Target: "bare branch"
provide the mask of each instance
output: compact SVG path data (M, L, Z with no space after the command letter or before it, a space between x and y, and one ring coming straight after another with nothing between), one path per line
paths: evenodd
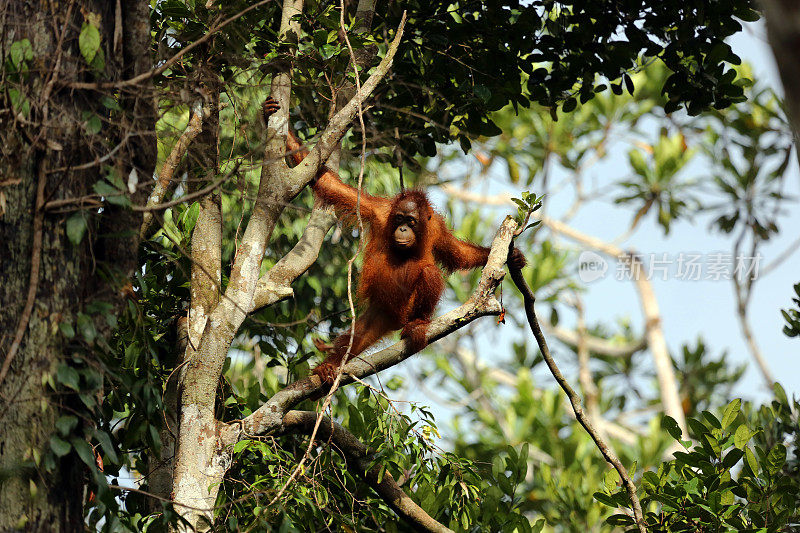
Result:
M317 259L323 240L337 219L331 209L318 204L313 209L307 226L297 244L264 275L260 278L256 287L252 310L256 310L292 296L293 292L291 286L292 282L305 272Z
M554 326L543 318L540 318L540 322L544 330L545 330L560 341L571 346L577 347L581 340L585 342L586 348L593 352L612 357L628 357L637 352L647 349L647 340L643 338L624 344L617 344L612 341L591 335L588 332L584 335L580 335L577 331L558 326Z
M623 464L592 424L589 418L583 410L581 400L561 373L551 354L536 317L534 306L535 299L520 270L516 269L510 269L510 274L513 281L523 295L526 314L530 328L536 340L544 360L556 380L569 399L577 420L584 428L593 440L603 456L617 471L626 489L633 510L635 521L640 533L646 533L645 524L641 504L638 498L635 485Z
M381 481L379 477L380 469L378 465L370 467L369 450L351 432L324 416L322 422L319 426L318 435L320 441L329 441L335 450L345 458L348 469L363 479L398 515L415 528L424 531L446 533L452 531L434 519L408 496L397 483L389 472L385 472ZM283 419L283 429L287 432L297 431L308 434L314 429L319 414L312 411L289 411Z
M296 185L301 188L315 176L320 166L331 154L355 117L359 108L371 94L388 72L401 41L406 20L406 13L404 12L400 23L396 31L394 39L390 45L385 56L357 93L330 121L314 147L309 154L294 170Z
M192 114L186 128L177 141L163 164L153 191L148 199L146 206L148 210L143 214L143 219L140 231L140 239L146 239L154 217L153 213L149 209L161 203L172 181L175 171L193 139L202 131L202 121L210 112L208 105L202 105L199 101L192 107Z

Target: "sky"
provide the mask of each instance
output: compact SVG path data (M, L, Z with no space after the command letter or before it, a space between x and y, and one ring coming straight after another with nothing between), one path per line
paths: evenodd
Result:
M731 362L749 362L747 371L735 393L753 399L764 400L769 396L764 382L749 354L735 314L735 298L730 280L686 281L670 276L664 282L657 276L652 280L662 313L664 331L671 351L675 355L682 344L702 336L714 355L727 349ZM791 307L792 286L800 281L800 252L794 254L765 276L759 276L754 289L749 315L754 336L774 375L789 394L800 395L800 339L786 337L782 332L784 321L779 309ZM627 243L641 253L661 258L664 252L673 261L681 254L700 253L706 258L714 252L730 253L731 237L708 231L708 219L697 219L694 223L678 222L666 239L651 215L641 222L643 226ZM587 284L586 305L588 323L607 320L609 313L634 319L638 317L638 300L630 282L615 280L613 261L606 278ZM735 52L752 66L755 79L783 94L773 56L766 40L763 25L750 25L729 41ZM631 220L630 211L605 205L586 210L571 223L575 228L604 239L612 239L625 231ZM792 202L779 225L781 232L777 238L763 246L761 268L790 248L797 247L797 239L800 235L800 206ZM800 174L795 158L788 170L787 182L789 192L797 197L800 189Z
M665 258L672 263L666 282L656 275L652 280L662 315L664 332L671 352L676 355L684 343L692 344L701 335L714 356L727 350L730 362L747 362L748 369L735 393L754 400L766 400L769 392L747 349L735 312L735 300L732 283L728 280L680 280L674 275L679 255L700 254L707 263L715 252L731 253L731 238L708 230L708 219L698 218L694 222L680 221L672 227L669 236L665 237L652 216L646 216L639 229L626 244L648 257ZM791 306L792 286L800 281L800 253L795 253L765 276L758 276L749 310L751 328L773 374L789 394L800 395L800 340L786 337L782 332L784 322L779 309ZM586 283L585 299L587 322L612 322L609 317L630 318L639 331L643 328L638 299L631 282L617 279L613 260L604 279ZM735 52L752 66L755 79L783 94L775 63L761 24L751 24L729 41ZM612 240L625 232L631 221L631 211L604 203L586 209L570 224L577 229L605 240ZM796 248L800 229L800 206L793 202L779 224L781 231L777 238L762 247L761 269L789 249ZM800 175L795 158L788 170L787 189L797 197L800 189ZM603 166L608 169L624 163L613 157ZM702 176L702 169L694 169L693 175Z

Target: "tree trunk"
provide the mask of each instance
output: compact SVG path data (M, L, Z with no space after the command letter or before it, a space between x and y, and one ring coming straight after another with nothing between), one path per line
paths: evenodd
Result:
M0 531L83 531L88 466L72 451L59 459L49 447L58 417L87 411L75 393L58 385L57 368L72 365L75 351L59 331L59 324L76 324L76 314L86 303L104 301L120 306L120 287L98 273L113 274L112 279L124 279L135 269L139 215L127 210L80 211L82 204L73 200L91 193L93 184L104 178L111 166L127 177L134 164L149 181L155 161L155 137L139 139L137 145L124 143L114 156L104 158L107 166L90 163L107 154L130 130L154 132L154 115L140 112L127 121L125 112L115 115L100 101L114 92L69 89L69 82L113 81L144 67L140 56L135 63L125 59L137 50L149 50L148 2L87 0L59 2L9 0L0 7L0 52L6 59L13 45L25 63L12 72L6 67L0 85L0 277L0 361L8 372L0 373ZM103 66L89 67L77 44L82 26L88 22L99 29ZM86 230L77 246L68 239L66 220L77 213L85 215ZM120 95L122 107L146 108L153 102L142 102L131 89L128 102ZM88 112L100 118L100 132L88 127ZM110 333L104 316L96 324L100 335ZM65 440L83 435L80 424ZM59 208L44 207L55 200ZM128 30L120 34L119 30L129 22ZM140 202L137 193L130 200Z

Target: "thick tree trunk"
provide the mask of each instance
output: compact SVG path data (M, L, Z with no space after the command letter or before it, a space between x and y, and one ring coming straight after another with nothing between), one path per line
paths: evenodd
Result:
M41 263L37 297L25 336L0 389L0 472L4 478L0 490L0 531L23 529L27 531L74 531L82 528L82 509L84 474L80 460L72 453L60 462L56 473L40 470L34 459L41 453L47 453L48 440L61 409L46 386L48 377L56 371L64 346L56 332L59 321L74 312L74 306L80 299L82 273L87 262L85 251L76 249L67 239L59 220L46 218L43 223ZM20 184L4 187L7 209L0 221L0 302L0 331L3 337L3 357L7 354L25 303L32 263L33 224L38 174L47 152L37 152L37 157L13 173L3 172L1 180L20 179Z
M88 467L72 452L57 460L49 444L58 417L83 408L77 395L56 393L52 387L58 366L72 364L72 354L58 328L61 323L75 324L76 313L88 302L106 301L119 306L119 287L97 274L115 272L120 280L135 269L139 217L128 211L121 213L86 211L87 230L78 246L67 237L66 221L80 206L69 201L92 192L92 186L108 172L102 165L83 165L105 155L130 130L153 132L153 115L141 112L128 119L110 116L96 91L74 91L65 86L72 81L110 81L143 66L124 60L124 48L133 45L149 50L148 2L91 0L57 2L11 0L0 3L0 49L5 57L13 43L30 42L23 75L3 75L0 89L0 364L7 362L7 372L0 383L0 531L83 531ZM123 147L106 163L127 174L135 164L140 175L152 174L155 151L154 137L139 142L139 147L150 145L153 149ZM104 68L92 72L78 48L78 38L83 24L91 19L100 31ZM99 133L87 127L86 111L97 114L102 120ZM142 12L146 15L125 32L125 44L115 31ZM131 94L130 106L140 110L148 106ZM65 200L60 209L45 209L44 203ZM97 321L101 334L108 334L107 321ZM73 436L81 435L79 426Z

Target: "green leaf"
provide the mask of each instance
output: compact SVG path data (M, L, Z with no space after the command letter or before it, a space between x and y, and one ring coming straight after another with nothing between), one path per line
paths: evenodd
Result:
M104 107L108 108L108 109L116 111L120 111L121 109L117 100L110 96L101 96L100 100Z
M754 22L759 20L760 16L757 11L750 9L746 9L748 10L743 10L736 13L736 16L742 20L748 22Z
M702 414L704 418L708 421L711 426L717 429L723 428L720 422L711 412L707 411L703 411Z
M87 223L84 211L78 211L69 217L66 222L66 233L71 243L77 246L81 241L87 229Z
M73 327L71 323L65 322L59 323L59 329L63 335L70 339L75 336L75 332Z
M97 332L93 320L87 315L83 313L79 313L77 319L77 328L83 338L89 343L93 343L97 336Z
M724 409L721 424L723 429L727 429L728 426L735 420L739 413L741 404L741 400L737 398L730 402Z
M734 446L737 448L743 449L747 443L750 439L752 435L748 427L744 424L741 424L736 430L734 434Z
M13 42L9 47L8 54L13 65L19 69L25 61L30 61L33 57L33 49L31 43L28 39L21 39L23 40Z
M786 447L781 443L777 443L770 451L765 459L767 471L772 475L777 474L781 469L785 463L786 459Z
M754 475L757 475L760 470L759 467L758 462L754 454L749 446L745 448L745 457L746 463Z
M788 405L788 400L785 391L781 385L777 381L773 385L773 393L775 394L776 398L780 403L784 405Z
M663 416L661 422L661 428L665 430L676 440L680 441L682 434L681 430L676 421L672 417L668 416Z
M620 482L620 478L619 474L616 470L612 469L605 472L603 482L604 486L608 492L613 492L618 486Z
M65 456L71 449L71 445L57 436L51 436L49 441L51 450L55 453L56 456L61 457Z
M58 418L55 425L61 435L67 436L71 433L73 429L77 426L78 420L76 416L69 415L65 415Z
M734 448L727 454L723 460L723 466L728 469L732 468L742 457L745 453L743 451L737 448Z
M234 445L233 452L234 454L238 454L249 445L252 441L247 439L238 442Z
M101 196L106 197L120 194L122 192L120 190L112 186L111 184L104 180L99 180L93 184L93 189L95 193Z
M91 64L95 57L100 46L101 37L98 28L91 24L84 23L79 36L79 46L81 53L88 64Z
M102 127L102 123L100 119L96 114L92 114L88 119L86 123L86 128L88 133L95 135L101 131Z
M183 213L182 218L183 223L184 227L188 235L192 235L191 234L196 224L197 218L198 220L200 206L199 202L195 202Z
M74 390L78 390L79 386L79 373L73 368L63 363L57 368L56 377L58 382Z
M75 449L82 461L86 464L91 468L95 468L96 466L94 454L90 445L84 440L78 438L74 438L70 440L72 445Z
M491 97L491 91L486 87L477 83L473 88L474 94L480 98L484 103L488 102Z
M110 437L108 433L101 430L97 429L94 431L94 435L100 445L105 452L111 462L116 463L119 461L117 454Z
M637 149L633 149L629 151L629 160L632 167L637 174L643 177L647 175L647 163L645 158L641 150Z
M634 94L634 84L630 76L626 73L624 74L623 75L623 80L625 84L625 86L628 92L631 96Z

